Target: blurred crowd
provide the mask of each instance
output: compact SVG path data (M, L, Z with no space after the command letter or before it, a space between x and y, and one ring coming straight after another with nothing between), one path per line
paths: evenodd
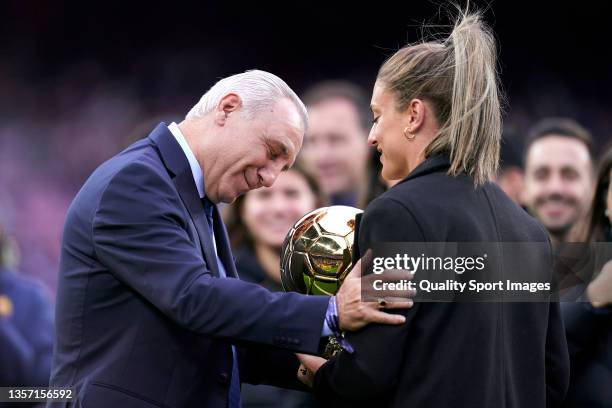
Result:
M0 262L0 345L0 385L42 385L48 376L52 334L52 297L55 287L61 230L66 210L79 187L96 166L134 141L147 135L157 122L180 120L179 114L190 102L175 94L167 100L146 95L137 85L110 79L94 65L82 67L43 88L15 81L10 70L0 68L0 87L9 97L0 101ZM303 214L324 205L347 205L362 208L393 185L380 177L380 162L377 153L365 144L371 124L368 91L356 84L344 81L329 81L316 84L300 93L309 111L309 126L297 165L280 175L273 186L249 192L223 210L241 279L260 284L272 290L280 290L280 249L286 233ZM528 113L530 104L512 108L502 143L500 167L496 182L516 202L543 224L555 243L572 242L611 241L612 193L610 178L612 167L612 150L606 150L610 134L591 134L591 123L567 117L538 117ZM603 384L612 384L612 318L605 308L589 307L579 304L565 307L566 323L572 354L572 388L569 396L578 402L604 393ZM313 401L305 394L268 387L244 385L243 406L313 406ZM596 279L584 290L598 295L605 287ZM572 341L587 329L596 334L584 340ZM10 377L5 369L6 365L21 368ZM11 344L13 352L6 354L4 344ZM596 130L601 133L601 124L598 120ZM607 304L605 292L600 301Z

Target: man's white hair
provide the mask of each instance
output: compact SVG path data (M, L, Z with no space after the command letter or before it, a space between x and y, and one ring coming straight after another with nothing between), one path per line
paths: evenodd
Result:
M242 113L251 120L257 112L273 105L282 98L287 98L295 105L301 117L304 130L307 126L307 112L303 103L291 88L280 78L268 72L260 70L250 70L245 72L221 79L206 92L195 106L186 115L187 119L200 117L215 110L222 98L229 93L236 93L242 100Z

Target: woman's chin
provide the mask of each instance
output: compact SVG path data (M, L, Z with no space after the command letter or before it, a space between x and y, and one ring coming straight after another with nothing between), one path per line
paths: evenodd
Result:
M266 238L268 239L261 239L260 237L259 243L264 245L266 247L274 249L278 249L279 253L285 238L286 233L284 233L281 239L279 236L271 237Z

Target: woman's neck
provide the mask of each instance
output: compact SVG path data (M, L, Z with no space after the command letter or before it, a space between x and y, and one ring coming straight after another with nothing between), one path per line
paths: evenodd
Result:
M281 284L280 271L280 248L271 247L267 245L263 244L255 244L255 255L260 264L268 277L277 283Z
M410 173L417 167L426 160L425 151L439 131L438 125L430 121L425 123L422 129L414 137L413 141L409 142L412 146L408 154L409 172Z
M413 172L415 168L425 161L426 157L425 156L425 147L424 147L419 151L415 152L413 156L409 158L408 173L409 174Z

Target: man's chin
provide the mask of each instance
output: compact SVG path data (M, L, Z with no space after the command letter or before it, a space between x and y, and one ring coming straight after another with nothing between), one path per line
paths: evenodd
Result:
M333 185L328 185L327 188L322 188L323 192L327 195L332 196L341 196L353 194L355 190L355 184L350 185L344 184L335 184Z
M569 222L561 223L556 222L554 223L546 223L545 226L551 235L558 237L562 237L566 235L572 228L576 221L567 221Z
M220 194L219 197L219 202L222 203L229 204L233 203L236 199L244 194L245 193L233 192L230 194Z

